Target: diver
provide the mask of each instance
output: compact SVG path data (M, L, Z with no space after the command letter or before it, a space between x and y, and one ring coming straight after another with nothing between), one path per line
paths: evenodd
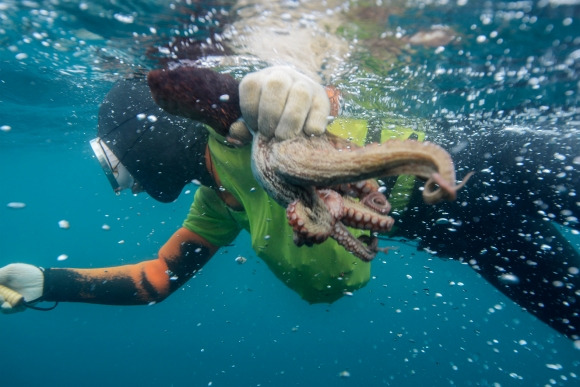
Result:
M332 302L365 285L370 277L370 264L359 261L332 240L312 247L295 247L284 209L273 204L251 174L249 146L230 146L224 138L200 124L166 113L155 104L144 78L118 81L100 106L98 137L90 143L115 190L131 189L134 193L144 191L160 202L174 201L190 180L200 184L184 223L161 248L157 258L130 265L97 269L70 269L40 268L20 262L0 268L0 283L24 296L23 301L10 303L17 298L1 299L3 312L20 311L40 300L120 304L145 304L161 301L195 275L222 246L229 245L242 230L251 230L252 247L279 279L308 302ZM383 141L391 137L430 140L450 151L458 170L476 172L455 202L430 206L423 204L418 182L405 176L385 182L397 224L389 236L416 241L418 248L439 256L465 262L511 299L562 334L576 340L580 338L580 254L561 234L556 224L579 229L580 146L578 137L516 127L471 134L444 128L438 133L426 133L408 128L391 128L390 123L342 121L361 132L362 143ZM308 94L322 101L327 95L320 84L341 73L341 64L350 57L349 42L336 36L342 22L341 2L301 2L300 7L291 2L254 1L249 8L240 0L240 18L225 29L222 51L216 54L229 56L231 52L256 58L256 66L286 64L301 71L290 70L285 79L299 82ZM258 115L274 122L283 119L283 114L329 116L330 106L307 99L297 101L294 112L282 110L287 95L277 95L264 111L259 100L253 100L254 111L243 119L258 121ZM199 47L188 43L171 52L176 57ZM281 128L277 136L288 137L289 128ZM257 77L266 83L265 73L257 71ZM317 128L324 128L326 120L321 120Z
M251 230L252 245L256 253L283 282L310 303L332 302L365 285L370 277L370 264L358 260L331 240L312 247L295 247L283 207L273 204L251 175L249 146L233 146L224 138L197 122L168 114L157 106L144 79L136 78L117 82L100 106L98 135L90 144L115 191L130 189L135 193L144 191L160 202L171 202L178 197L185 185L193 181L200 184L186 220L160 250L157 258L132 265L94 269L41 268L22 263L10 264L0 269L0 283L24 296L24 302L16 306L3 299L2 312L19 311L40 301L59 301L125 305L159 302L178 289L206 264L219 248L230 244L242 229ZM399 178L387 185L393 198L396 227L389 236L418 241L416 246L439 256L466 262L493 285L535 316L572 339L579 338L580 255L555 226L554 221L578 229L578 166L579 139L575 137L554 138L544 133L524 133L509 129L501 136L482 136L439 141L449 148L461 146L453 155L457 168L478 171L461 193L459 201L432 206L424 205L416 182ZM252 120L262 119L280 122L285 114L297 114L304 117L314 109L318 122L308 128L324 127L331 105L310 101L302 100L294 110L276 110L285 105L255 100ZM291 68L283 68L287 82L298 83L319 100L327 95L323 87ZM270 68L252 74L266 87ZM279 127L276 136L288 136L289 128ZM405 133L411 137L422 133Z
M351 292L365 285L370 277L370 265L359 261L334 241L306 249L297 248L292 241L293 232L286 219L285 209L272 203L254 179L250 166L250 146L233 147L220 135L199 124L169 115L155 105L146 83L141 79L120 81L113 87L100 108L98 137L90 143L116 191L129 188L136 193L144 190L160 202L174 201L187 183L196 180L202 185L197 189L189 214L183 224L159 251L158 258L131 265L98 269L43 269L24 264L13 264L0 269L0 284L21 293L28 305L37 300L83 302L110 304L147 304L160 301L179 288L201 269L220 247L229 245L243 229L250 230L254 249L280 279L309 302L334 302L346 291ZM295 70L285 68L286 90L300 90L299 95L311 95L310 99L299 99L292 110L284 109L285 94L275 93L280 99L260 98L261 94L255 94L253 118L245 119L296 122L296 116L300 117L309 135L322 134L330 111L330 104L324 88ZM275 125L277 136L296 135L294 127ZM269 68L252 74L258 82L267 83ZM13 311L9 303L4 302L3 311ZM253 98L241 92L240 98Z

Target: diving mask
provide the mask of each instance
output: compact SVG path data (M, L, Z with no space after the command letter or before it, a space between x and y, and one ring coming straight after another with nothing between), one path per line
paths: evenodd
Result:
M122 163L110 149L107 145L101 138L98 137L91 140L90 145L114 191L118 194L123 190L129 188L135 193L140 191L139 186L133 177Z

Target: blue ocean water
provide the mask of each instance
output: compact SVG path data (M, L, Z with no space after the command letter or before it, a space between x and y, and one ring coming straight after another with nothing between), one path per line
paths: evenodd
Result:
M162 303L145 307L122 307L63 303L51 312L30 311L0 317L0 340L3 352L0 370L1 386L165 386L460 385L577 385L580 372L579 346L529 314L486 282L469 266L417 250L412 242L388 241L383 244L399 248L375 259L372 279L364 289L331 305L308 305L276 279L252 251L247 235L241 235L232 246L219 253L193 280ZM229 10L229 3L136 1L119 4L114 1L0 1L0 177L0 266L17 261L48 267L99 267L132 263L152 257L182 221L192 200L193 185L172 204L159 204L146 195L113 194L87 142L95 136L99 104L114 81L141 66L152 66L145 49L188 31L202 36L216 23L210 18L189 18L186 11L200 15L215 8ZM472 114L482 117L494 110L514 111L516 121L524 126L532 113L551 122L566 122L564 129L577 129L577 121L580 3L573 1L480 2L472 1L396 2L397 13L390 16L387 32L409 34L421 25L450 24L467 40L473 40L468 53L446 48L447 67L443 70L441 57L433 57L434 49L416 50L409 65L395 68L388 87L391 105L405 115L404 100L425 100L422 116ZM493 59L504 65L503 80L479 72ZM484 42L497 37L494 31L506 41L499 47ZM578 245L578 235L568 228L562 232ZM240 254L249 260L241 266L233 260ZM68 220L70 229L59 228L59 220ZM5 204L24 203L25 208L14 209ZM461 101L454 91L465 88ZM69 259L57 260L63 253Z

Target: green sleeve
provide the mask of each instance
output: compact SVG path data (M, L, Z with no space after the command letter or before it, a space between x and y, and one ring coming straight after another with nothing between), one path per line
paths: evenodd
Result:
M194 199L187 217L182 226L199 235L215 246L222 246L231 244L242 229L232 214L233 210L229 209L226 205L219 197L215 191L202 185L195 193Z

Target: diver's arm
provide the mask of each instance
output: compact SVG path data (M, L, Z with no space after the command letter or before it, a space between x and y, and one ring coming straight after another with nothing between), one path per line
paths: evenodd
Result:
M214 246L198 235L184 228L180 228L165 244L160 250L157 259L150 260L131 265L94 269L61 269L49 268L44 271L44 287L42 300L52 301L80 302L115 305L136 305L162 301L186 282L209 261L218 248Z
M172 69L153 70L148 75L148 82L154 101L168 113L202 122L213 128L215 132L225 137L231 145L242 146L251 141L252 137L249 131L259 133L267 138L275 137L281 140L289 139L299 135L320 135L324 133L331 110L331 105L325 88L309 77L292 68L285 66L273 66L246 75L239 84L230 76L207 69L184 66L179 66ZM184 84L191 86L183 88Z

